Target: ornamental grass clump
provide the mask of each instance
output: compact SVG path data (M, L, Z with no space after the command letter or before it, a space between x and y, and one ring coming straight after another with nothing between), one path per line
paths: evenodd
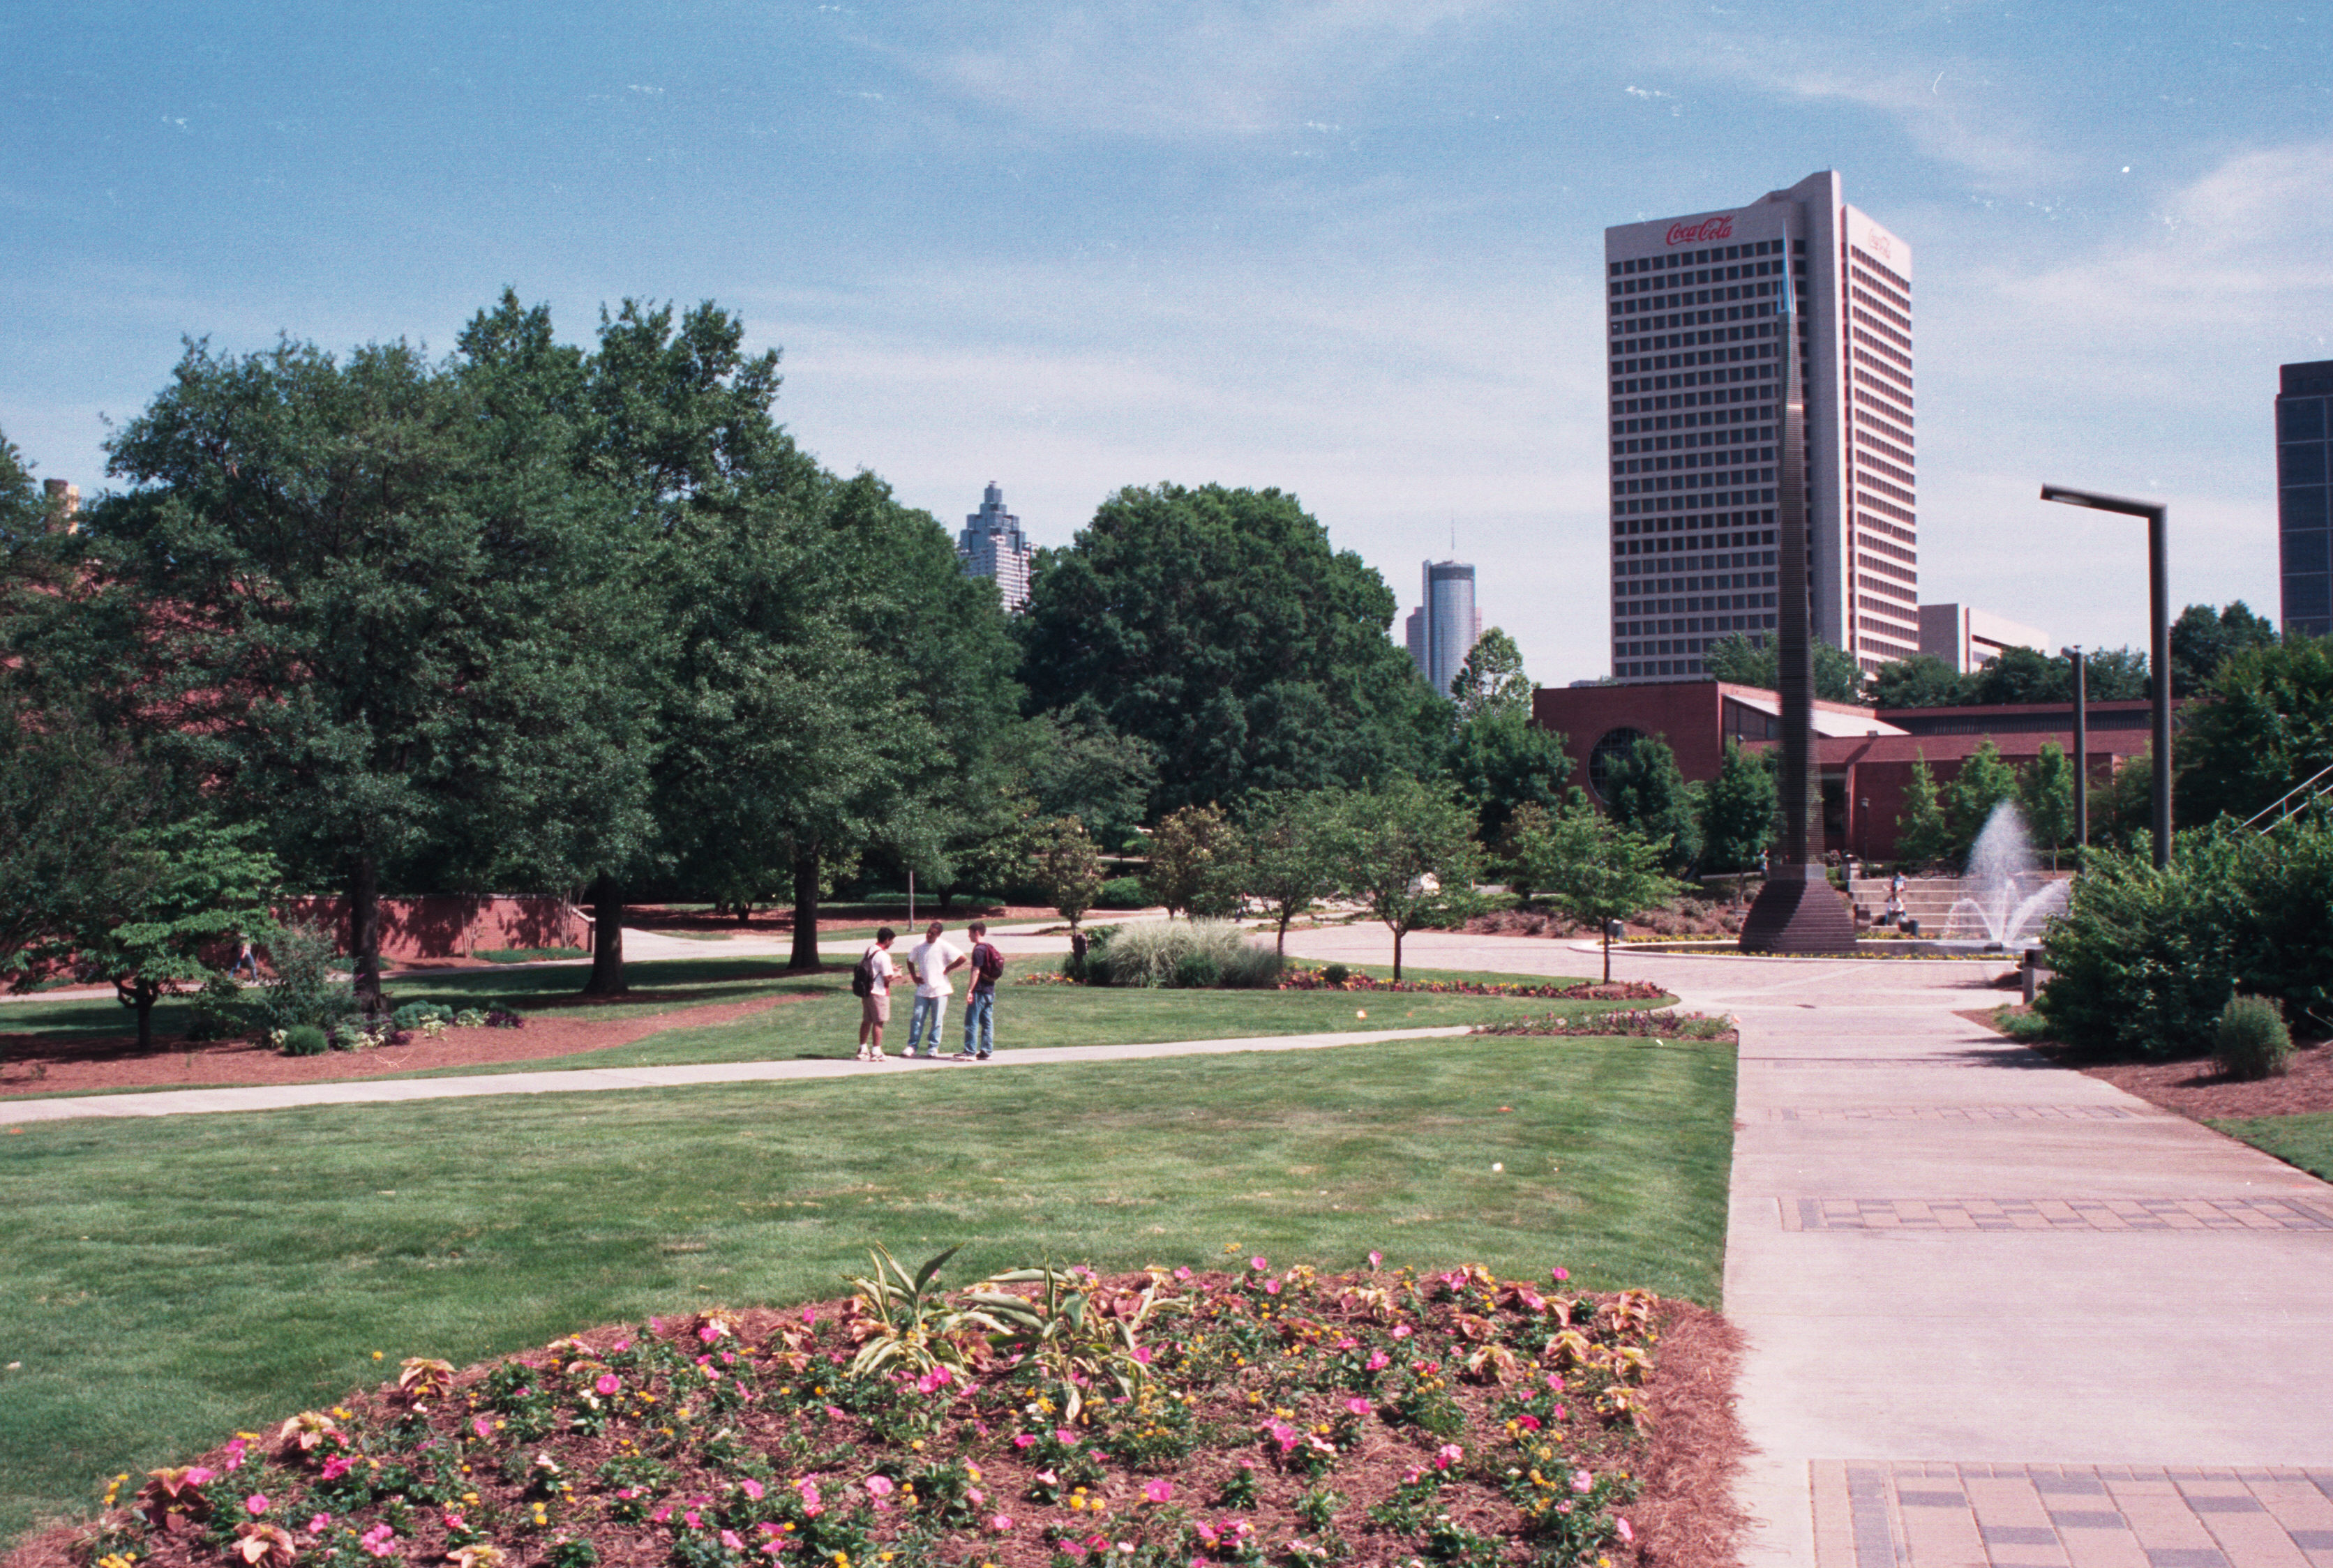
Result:
M1104 927L1094 932L1085 957L1088 984L1120 988L1225 989L1267 989L1278 982L1282 961L1272 951L1251 944L1239 926L1222 921L1169 921Z
M2250 1082L2288 1073L2294 1045L2280 1008L2273 999L2241 994L2229 999L2219 1015L2213 1038L2213 1055L2223 1077Z
M1156 1267L1109 1278L1079 1267L1007 1270L952 1292L938 1278L946 1253L911 1272L879 1251L851 1299L779 1311L707 1308L685 1317L597 1330L466 1371L416 1356L379 1389L241 1436L187 1467L153 1471L125 1506L119 1477L93 1525L59 1530L38 1549L93 1568L371 1568L398 1563L476 1568L936 1568L986 1563L999 1568L1205 1568L1208 1564L1435 1562L1560 1568L1634 1568L1661 1553L1629 1520L1659 1525L1663 1468L1646 1411L1665 1331L1701 1318L1638 1291L1598 1295L1499 1278L1482 1267L1327 1275L1251 1257L1234 1274Z

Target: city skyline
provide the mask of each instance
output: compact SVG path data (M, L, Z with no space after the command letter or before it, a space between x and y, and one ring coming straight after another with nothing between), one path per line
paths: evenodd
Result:
M1597 8L1468 0L1190 8L791 5L656 10L603 0L288 19L237 9L36 4L0 19L0 119L16 152L0 188L17 221L0 233L0 425L47 476L101 490L103 419L133 416L166 382L183 333L249 352L287 332L332 349L404 336L437 350L508 282L585 342L603 301L710 298L739 311L752 345L785 350L782 415L807 449L841 473L869 467L945 522L962 517L966 474L1007 473L1034 544L1063 545L1118 487L1166 479L1288 490L1399 590L1418 554L1416 519L1453 515L1535 678L1555 684L1609 668L1608 623L1588 597L1608 578L1605 342L1589 333L1606 226L1734 204L1800 169L1839 168L1856 202L1920 244L1921 512L1953 544L1919 563L1925 598L2003 608L2089 646L2144 644L2145 559L2110 525L2038 503L2040 479L2165 497L2183 521L2171 548L2176 599L2271 607L2278 593L2275 453L2266 429L2278 366L2333 356L2333 282L2319 260L2333 224L2333 28L2302 14L2141 4L2101 29L2081 15L1925 5L1879 14L1836 4Z

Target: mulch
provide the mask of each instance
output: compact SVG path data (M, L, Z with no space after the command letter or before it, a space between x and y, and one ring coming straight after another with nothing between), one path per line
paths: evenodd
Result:
M2033 1043L2033 1048L2058 1065L2096 1077L2152 1104L2196 1120L2232 1119L2333 1112L2333 1041L2297 1045L2287 1075L2251 1082L2223 1077L2210 1056L2165 1061L2103 1061L2071 1047L2047 1041ZM1991 1027L1989 1012L1973 1009L1960 1016Z
M610 997L566 999L527 1011L521 1028L456 1028L433 1041L414 1031L408 1045L301 1057L286 1056L263 1042L234 1040L189 1044L171 1040L140 1055L134 1035L62 1039L42 1035L0 1034L0 1100L146 1088L292 1084L405 1076L440 1068L532 1061L621 1046L668 1029L728 1023L808 996L767 996L739 1002L688 1005L686 990L638 990ZM582 1009L590 1006L671 1000L671 1009L619 1018L594 1018Z

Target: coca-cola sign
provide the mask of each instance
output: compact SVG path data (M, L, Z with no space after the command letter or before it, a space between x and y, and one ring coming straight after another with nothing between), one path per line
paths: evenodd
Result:
M1732 215L1704 219L1697 224L1674 223L1666 232L1666 245L1673 246L1729 240L1732 233Z

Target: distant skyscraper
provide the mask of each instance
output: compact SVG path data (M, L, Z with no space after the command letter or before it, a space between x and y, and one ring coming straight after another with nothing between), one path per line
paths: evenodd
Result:
M2333 435L2333 360L2283 365L2276 406L2280 536L2281 625L2284 635L2319 636L2333 632L2333 561L2328 561L2328 436Z
M969 516L958 540L957 551L965 575L992 578L997 583L1001 602L1008 614L1019 612L1029 601L1032 550L1022 531L1017 516L1005 512L999 485L993 481L985 487L982 510Z
M1465 658L1480 636L1481 624L1474 596L1475 567L1455 561L1422 563L1422 605L1407 617L1405 626L1407 652L1432 689L1445 697Z
M1784 275L1795 279L1808 427L1809 562L1814 632L1871 668L1918 652L1910 247L1841 200L1839 176L1827 170L1739 209L1612 227L1606 231L1610 373L1613 673L1625 680L1700 675L1707 644L1737 631L1757 640L1776 626L1776 435L1781 397L1773 338L1778 289Z

